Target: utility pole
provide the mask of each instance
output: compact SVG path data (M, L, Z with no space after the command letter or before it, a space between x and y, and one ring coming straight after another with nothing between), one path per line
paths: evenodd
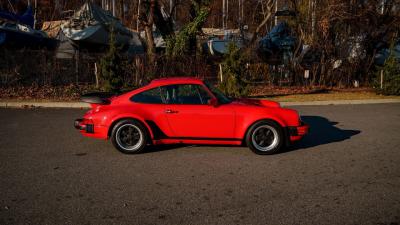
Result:
M226 23L225 21L226 25L226 28L228 28L228 24L229 12L229 0L226 0Z
M242 0L242 9L241 14L242 16L242 20L245 20L243 19L244 17L244 12L245 6L244 5L244 1Z
M241 0L239 0L238 3L238 9L239 21L241 18Z
M170 1L170 3L169 1L170 5L169 9L170 7L170 12L169 13L172 18L174 5L174 0L170 0Z
M380 72L380 88L383 89L384 77L384 72L383 68ZM381 3L381 13L383 16L385 9L385 0L382 0ZM391 49L390 51L392 51Z
M141 0L138 1L137 14L137 32L139 32L139 22L140 10Z
M276 13L278 10L278 0L276 0L275 3L275 27L278 23L278 19L276 15Z
M115 6L115 0L112 0L112 12L114 17L116 17L116 13L115 8L116 4Z
M242 29L242 21L241 10L242 6L241 3L242 5L242 0L239 0L238 17L239 15L239 28Z
M314 39L315 32L316 16L315 12L316 6L316 0L312 0L312 6L311 4L312 14L311 18L312 22L312 39Z
M223 10L222 15L222 26L224 30L226 26L225 21L226 16L225 12L226 8L225 1L227 0L221 0L223 1L222 12Z
M36 25L37 21L36 23L37 19L37 0L35 0L34 5L34 20L33 29L35 29ZM30 1L29 4L30 6Z

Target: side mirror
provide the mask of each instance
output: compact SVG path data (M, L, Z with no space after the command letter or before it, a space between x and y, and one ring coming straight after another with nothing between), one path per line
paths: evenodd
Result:
M213 99L208 100L208 104L215 107L218 106L218 100L215 98L211 98Z

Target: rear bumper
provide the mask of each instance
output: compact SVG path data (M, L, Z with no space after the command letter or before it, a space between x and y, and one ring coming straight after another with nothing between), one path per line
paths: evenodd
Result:
M82 135L89 137L91 137L103 139L107 139L108 137L108 131L107 127L94 125L92 121L91 120L83 119L76 119L74 122L74 127L79 130Z
M301 122L300 126L291 126L287 127L287 133L288 141L291 142L297 141L303 138L309 131L310 127L309 125L304 123L305 122Z

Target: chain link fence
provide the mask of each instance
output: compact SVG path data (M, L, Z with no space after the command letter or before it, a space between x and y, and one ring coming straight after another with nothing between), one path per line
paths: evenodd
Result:
M36 85L54 85L85 84L94 85L101 81L99 70L99 63L104 54L94 53L83 53L75 54L71 59L59 59L54 52L42 50L3 50L0 51L0 86L22 86L35 84ZM178 76L185 76L200 77L206 79L216 79L217 67L200 56L183 56L173 60L163 56L157 56L154 60L150 61L146 55L135 55L126 59L124 67L124 74L122 74L125 83L129 86L138 86L152 79L165 77Z
M36 85L41 86L56 86L76 84L81 85L101 85L100 68L99 63L104 54L82 52L69 59L58 59L55 52L43 50L11 50L1 49L0 54L0 86L11 87ZM315 67L309 69L307 77L303 68L289 68L282 66L274 66L263 63L247 63L245 73L241 75L248 84L253 85L275 86L279 87L286 86L325 86L346 87L353 86L354 81L358 80L361 85L367 85L371 82L372 78L354 64L345 64L339 69L322 71L323 64L316 64ZM185 76L198 77L215 82L223 80L225 75L221 74L220 64L221 60L201 55L187 55L172 59L164 55L158 55L151 61L145 54L125 57L123 80L126 87L136 87L156 78L179 76Z

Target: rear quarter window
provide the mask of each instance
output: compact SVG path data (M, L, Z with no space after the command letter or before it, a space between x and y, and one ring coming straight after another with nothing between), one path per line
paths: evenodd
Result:
M136 94L130 98L131 101L139 103L156 104L163 104L163 101L161 97L161 92L159 87L155 88L141 92L137 94Z

